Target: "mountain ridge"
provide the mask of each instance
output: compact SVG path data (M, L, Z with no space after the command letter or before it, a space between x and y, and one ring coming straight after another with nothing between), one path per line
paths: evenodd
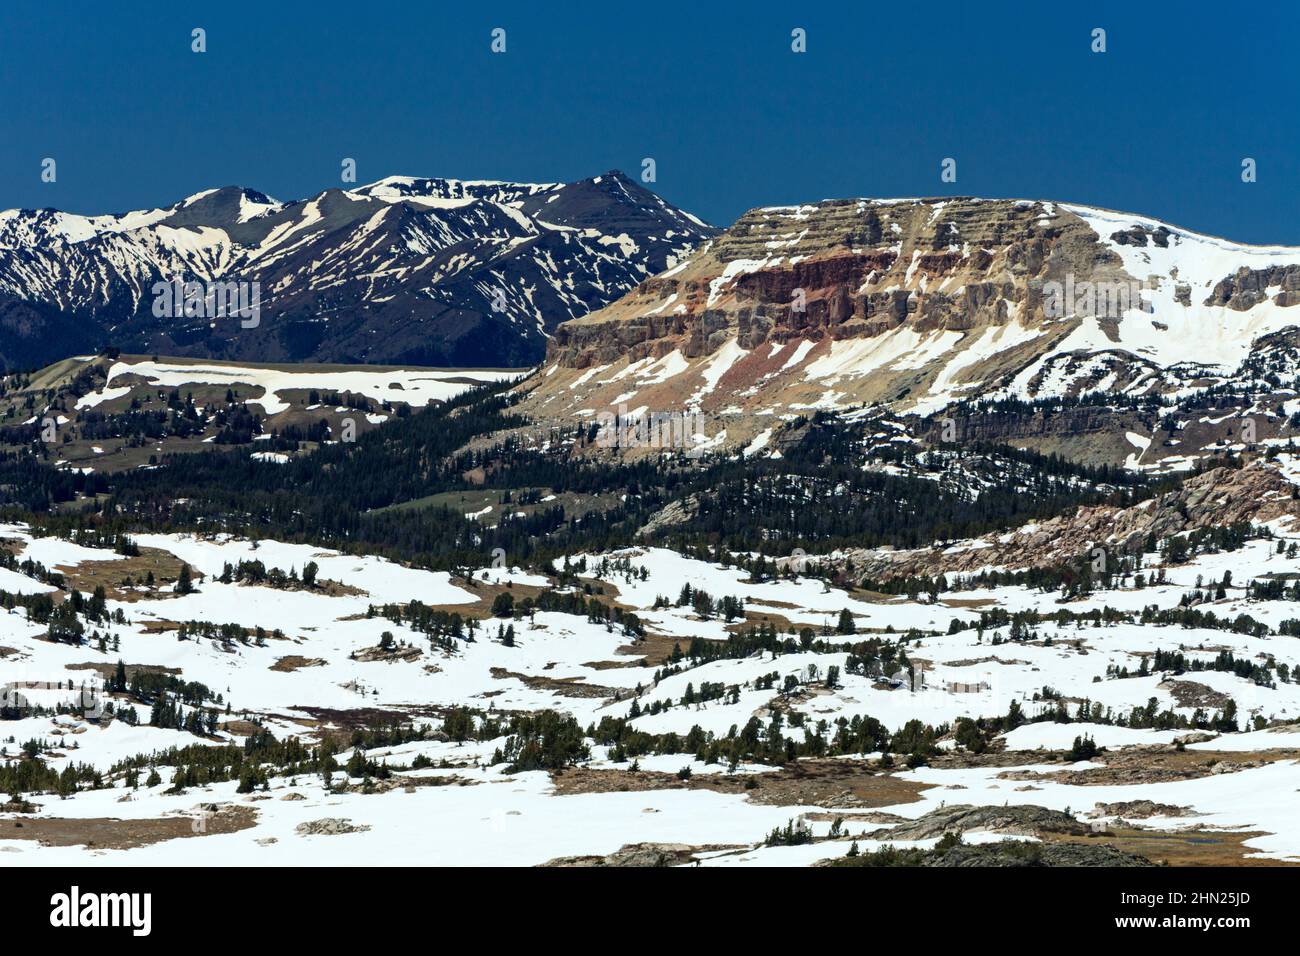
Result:
M248 187L228 186L200 191L166 207L100 216L22 209L0 211L0 359L8 368L37 366L64 356L62 328L73 326L86 341L72 351L87 352L105 344L133 351L230 360L368 362L437 365L531 365L541 358L548 331L560 321L605 305L644 277L676 261L715 230L614 171L571 183L528 183L393 176L349 189L327 189L309 198L282 202ZM256 329L237 331L199 317L154 316L150 289L173 276L188 281L257 283L263 313Z

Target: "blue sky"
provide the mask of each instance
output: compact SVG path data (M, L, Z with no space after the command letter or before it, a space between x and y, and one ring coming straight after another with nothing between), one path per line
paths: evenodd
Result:
M568 181L619 167L636 176L644 156L656 160L658 193L704 218L725 225L750 206L848 196L970 195L1059 199L1135 211L1241 241L1300 244L1300 124L1294 122L1300 82L1291 47L1300 22L1300 5L1278 2L1229 9L1214 3L770 3L409 3L46 3L6 0L0 14L0 206L53 207L84 213L163 205L204 188L239 183L286 200L338 185L341 159L355 157L361 183L392 174ZM1242 157L1258 161L1258 182L1241 183ZM1090 52L1092 28L1107 29L1107 53ZM790 30L807 30L807 53L790 52ZM939 181L944 157L957 159L957 183ZM44 157L57 159L57 183L40 182ZM192 28L207 29L207 53L190 50ZM506 29L506 54L489 50L492 28Z

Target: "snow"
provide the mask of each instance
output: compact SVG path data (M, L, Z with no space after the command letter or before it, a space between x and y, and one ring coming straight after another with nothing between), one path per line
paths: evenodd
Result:
M1178 736L1187 732L1145 730L1084 722L1067 723L1039 722L1021 726L1004 735L1007 749L1013 751L1042 749L1055 750L1069 750L1077 737L1091 737L1098 747L1113 748L1135 745L1169 744Z
M1109 677L1113 667L1135 674L1155 649L1177 650L1207 664L1225 647L1241 658L1300 663L1300 640L1184 627L1037 625L1037 640L1007 641L1007 629L948 631L952 622L974 623L980 607L1056 609L1054 596L1011 586L942 595L937 603L855 595L803 577L754 582L744 571L659 548L629 548L586 558L581 581L636 612L651 633L688 644L692 636L726 639L726 622L677 606L654 608L658 596L675 599L683 584L743 600L751 622L768 613L815 632L831 649L719 659L657 677L626 635L577 615L541 612L514 620L516 647L495 641L499 619L486 618L476 640L446 654L410 628L367 613L371 605L412 601L467 610L499 587L548 587L542 573L505 566L474 569L473 582L372 557L268 540L173 534L140 534L138 545L168 551L194 568L196 591L182 596L169 587L108 602L127 622L109 626L121 649L50 643L21 610L0 615L0 683L52 682L64 688L22 691L46 707L73 701L90 675L87 662L110 667L118 659L170 668L223 694L235 711L261 714L276 736L313 734L308 708L405 710L421 721L432 710L461 704L505 713L551 708L572 714L582 726L628 714L639 688L638 730L685 734L697 725L721 736L755 717L766 724L776 691L757 689L756 681L774 672L806 683L784 706L802 715L804 728L869 714L893 730L914 718L937 727L963 717L1001 716L1015 700L1030 720L1003 737L1017 769L1040 773L1030 788L998 767L893 769L899 779L934 784L913 802L875 809L911 819L948 802L995 806L1031 803L1087 816L1095 805L1141 799L1191 808L1191 815L1144 821L1162 829L1252 830L1248 851L1273 858L1300 858L1300 831L1291 797L1300 786L1300 762L1277 750L1300 751L1300 683L1261 687L1225 671L1199 670L1176 677L1234 697L1244 718L1284 721L1278 729L1220 734L1188 750L1274 754L1267 763L1192 779L1113 785L1072 783L1079 771L1105 764L1107 752L1088 764L1047 761L1037 750L1061 751L1086 734L1109 753L1132 747L1168 748L1189 731L1139 729L1108 723L1031 721L1054 710L1060 693L1072 717L1084 698L1120 716L1152 699L1189 717L1161 675ZM183 839L127 850L50 847L0 838L9 862L32 864L213 864L333 865L351 861L529 865L568 855L610 853L631 842L734 844L738 850L705 854L703 865L806 865L845 853L849 840L823 840L806 847L762 847L764 834L791 819L836 808L772 805L702 789L661 789L557 795L547 773L505 774L501 765L487 766L502 741L450 742L430 739L372 751L370 757L406 765L418 753L435 762L410 777L456 777L465 783L378 793L326 793L317 777L272 777L269 795L235 795L233 781L176 795L153 789L84 791L67 800L38 795L49 816L145 818L194 813L201 804L234 802L256 810L256 826L237 833L203 835L200 855ZM1274 552L1272 542L1255 540L1236 552L1200 555L1167 571L1168 585L1097 592L1069 604L1070 609L1174 607L1198 575L1216 579L1231 568L1236 585L1214 611L1272 621L1297 615L1292 601L1250 602L1241 585L1251 576L1300 566ZM0 728L7 755L33 736L56 742L53 763L87 762L103 770L127 756L199 741L188 734L116 721L106 724L68 715L23 718ZM925 680L915 691L848 672L849 645L888 629L901 639ZM342 593L219 583L225 564L254 559L287 572L316 561L318 582L340 582ZM8 525L0 533L19 542L18 556L65 568L121 557ZM178 639L165 623L194 620L281 630L264 645ZM638 757L642 772L722 775L728 768L672 753ZM293 828L328 815L371 827L365 833L302 837ZM386 631L418 653L412 660L359 660ZM737 686L737 701L680 704L688 685ZM36 593L50 587L0 568L0 589ZM602 746L593 746L590 767L616 774L630 771ZM859 633L839 636L829 629L847 608ZM295 669L271 668L288 655L321 662ZM565 683L608 689L580 697L559 692ZM775 774L776 767L744 765L740 774ZM831 665L841 668L837 687L821 683ZM948 689L950 684L986 684L974 693ZM863 853L891 841L859 841ZM820 815L813 830L823 838L829 826ZM1001 838L996 834L968 834L967 842ZM651 715L651 703L672 703Z
M746 447L743 451L744 457L749 457L758 453L767 447L774 429L769 427L758 434Z
M687 400L688 407L696 406L704 396L713 392L722 378L734 364L748 354L747 350L741 348L736 339L729 339L707 362L699 371L704 384Z
M109 370L107 384L122 375L137 375L154 384L165 387L178 387L190 384L207 384L237 387L255 386L264 389L264 395L248 400L262 405L267 414L279 414L291 406L277 394L288 389L313 389L357 393L379 402L398 402L415 406L451 399L477 384L504 381L517 376L518 372L503 370L450 369L446 370L422 369L378 370L344 369L319 372L215 364L211 363L175 364L146 360L132 363L116 362Z

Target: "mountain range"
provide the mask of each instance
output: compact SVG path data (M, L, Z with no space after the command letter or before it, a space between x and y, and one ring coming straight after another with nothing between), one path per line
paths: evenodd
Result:
M109 344L127 351L231 360L518 367L536 364L555 325L613 302L645 278L673 266L717 230L670 205L619 172L611 172L572 183L525 184L395 176L351 189L329 189L309 199L281 203L254 189L228 187L200 192L168 207L102 216L79 216L52 209L0 212L0 360L6 368L30 368ZM160 285L174 281L255 284L260 315L254 328L198 310L186 317L155 308Z
M1300 361L1300 249L1237 244L1137 215L1050 201L970 198L852 199L753 209L724 232L675 207L616 171L565 185L396 177L287 204L236 186L199 193L167 208L91 218L48 210L0 212L0 362L21 369L111 346L126 352L235 362L328 363L541 369L526 384L525 413L551 426L683 410L705 419L711 448L762 452L790 424L813 415L875 408L916 420L899 426L917 436L1003 441L1088 462L1185 471L1208 449L1257 440L1288 441L1300 428L1295 382ZM252 327L228 317L156 315L159 281L257 282L262 313Z

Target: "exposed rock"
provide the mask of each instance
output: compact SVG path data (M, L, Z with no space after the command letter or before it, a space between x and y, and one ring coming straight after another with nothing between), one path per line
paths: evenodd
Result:
M1128 819L1144 819L1152 817L1179 817L1195 815L1193 810L1188 807L1159 803L1146 799L1140 799L1113 803L1097 803L1093 811L1087 815L1091 817L1118 816Z
M336 835L367 831L371 829L369 825L361 824L355 824L346 818L329 817L297 824L294 831L300 836L325 835Z
M937 809L909 822L866 834L867 838L881 840L917 840L939 838L949 833L960 834L971 831L979 831L1027 836L1039 836L1046 833L1084 836L1091 832L1090 828L1064 812L1032 805L1018 805L1001 807L956 805Z
M698 509L698 503L693 495L684 499L671 501L668 505L658 512L637 532L637 536L649 536L665 528L690 521L696 516Z
M269 669L273 671L284 672L292 672L299 669L326 665L327 661L321 658L309 658L298 655L288 655L278 659Z
M352 659L364 662L389 661L414 661L423 655L421 649L413 645L399 645L389 649L378 646L363 649L354 653Z
M17 210L0 223L0 366L30 368L86 351L86 343L106 340L108 329L127 352L263 361L385 362L433 366L524 367L538 362L553 324L607 305L643 279L676 263L716 230L671 206L622 173L613 171L568 184L513 184L395 177L282 205L255 191L227 186L171 206L164 219L125 229L119 216L75 217L51 209ZM146 289L174 276L187 280L238 280L260 284L260 306L276 318L254 327L199 318L158 318ZM194 235L193 229L208 237L209 253L199 257L176 236ZM70 219L95 236L70 242L64 223Z
M1273 463L1261 458L1240 469L1219 467L1190 478L1177 490L1127 508L1104 505L1084 507L1010 533L978 539L979 547L941 549L929 548L900 551L858 548L835 553L829 561L852 564L863 580L915 575L969 572L988 565L1015 568L1046 567L1077 559L1099 546L1114 554L1131 554L1143 547L1149 534L1161 539L1180 532L1241 522L1263 523L1283 516L1300 516L1300 500L1292 497L1293 486Z
M549 867L664 867L677 866L693 862L700 848L682 844L638 843L624 846L614 853L603 856L578 856L557 858L541 865Z
M906 200L830 200L803 206L754 209L676 268L646 279L621 301L556 327L548 348L546 372L525 383L522 410L541 423L590 422L607 410L698 410L716 447L744 447L761 433L811 409L847 409L881 402L900 414L1005 390L1017 397L1078 396L1095 391L1135 395L1165 393L1233 374L1250 352L1252 336L1244 331L1214 353L1188 361L1186 341L1192 327L1219 328L1219 310L1283 309L1300 304L1300 266L1264 258L1244 246L1226 266L1206 265L1200 237L1133 217L1128 227L1114 228L1123 218L1050 203L949 197ZM1116 409L1115 416L1096 415L1092 433L1115 465L1134 453L1123 426L1144 438L1157 430L1151 414ZM1065 348L1085 322L1103 334L1089 349ZM1072 412L1058 422L1045 415L1021 428L1070 429ZM1151 457L1184 455L1190 448L1157 443ZM1274 315L1260 326L1261 340L1283 325ZM1133 249L1169 250L1158 259L1134 257ZM1170 287L1171 296L1146 294Z
M1105 843L1058 841L1034 842L1014 840L978 844L939 845L929 849L889 845L882 850L829 859L813 865L835 867L1030 867L1152 866L1151 861L1142 856L1125 852Z
M1282 306L1295 303L1297 294L1300 294L1300 265L1276 266L1265 269L1250 269L1244 266L1218 283L1205 301L1206 306L1224 306L1237 311L1244 311L1269 298L1269 289L1279 289L1273 301Z

